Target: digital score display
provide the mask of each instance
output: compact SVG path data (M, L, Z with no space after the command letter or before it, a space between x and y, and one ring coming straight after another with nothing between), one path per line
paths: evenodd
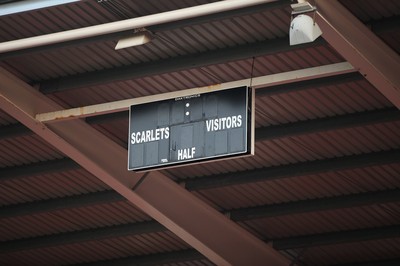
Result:
M134 105L130 106L128 152L128 170L147 170L214 159L220 159L234 156L245 155L251 153L253 143L251 119L252 111L252 90L247 87L235 88L191 95L153 102Z

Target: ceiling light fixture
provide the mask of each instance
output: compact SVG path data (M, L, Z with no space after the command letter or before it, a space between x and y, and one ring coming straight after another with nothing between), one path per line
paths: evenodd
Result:
M129 36L124 37L120 39L115 47L115 50L117 50L135 46L142 45L151 41L153 37L151 33L145 29L141 29L135 30L133 34Z
M307 2L295 4L290 5L292 6L291 20L289 34L290 45L294 45L306 43L311 42L318 38L322 33L319 27L315 21L315 17L316 7ZM303 13L315 12L313 18Z

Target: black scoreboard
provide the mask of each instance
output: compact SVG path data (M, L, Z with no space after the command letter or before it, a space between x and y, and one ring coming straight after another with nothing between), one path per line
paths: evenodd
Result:
M146 170L163 167L247 154L251 153L252 141L251 130L252 98L251 89L247 87L235 88L191 95L153 102L134 105L130 107L128 148L128 170Z

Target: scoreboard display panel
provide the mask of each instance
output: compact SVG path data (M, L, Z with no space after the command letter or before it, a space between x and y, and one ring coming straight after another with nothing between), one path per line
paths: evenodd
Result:
M148 170L214 159L219 159L251 153L252 147L251 125L252 103L252 90L247 87L235 88L191 95L153 102L134 105L130 106L128 152L128 170Z

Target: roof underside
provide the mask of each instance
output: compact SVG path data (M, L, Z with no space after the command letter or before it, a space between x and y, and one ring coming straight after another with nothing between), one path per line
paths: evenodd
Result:
M255 117L256 135L255 156L159 170L163 174L255 236L298 265L392 265L400 263L400 113L397 107L361 74L355 71L264 87L256 90ZM0 66L66 109L158 94L340 63L346 61L339 51L322 38L312 43L290 47L288 40L291 1L278 1L249 8L147 27L155 37L149 44L115 51L116 35L112 35L0 54ZM0 265L108 264L159 265L215 265L212 261L154 219L22 124L0 107ZM106 23L214 2L210 0L136 1L115 0L101 1L87 0L0 17L0 42L8 41ZM338 1L398 55L400 50L400 1L348 0ZM81 118L89 125L126 150L128 145L128 111Z

